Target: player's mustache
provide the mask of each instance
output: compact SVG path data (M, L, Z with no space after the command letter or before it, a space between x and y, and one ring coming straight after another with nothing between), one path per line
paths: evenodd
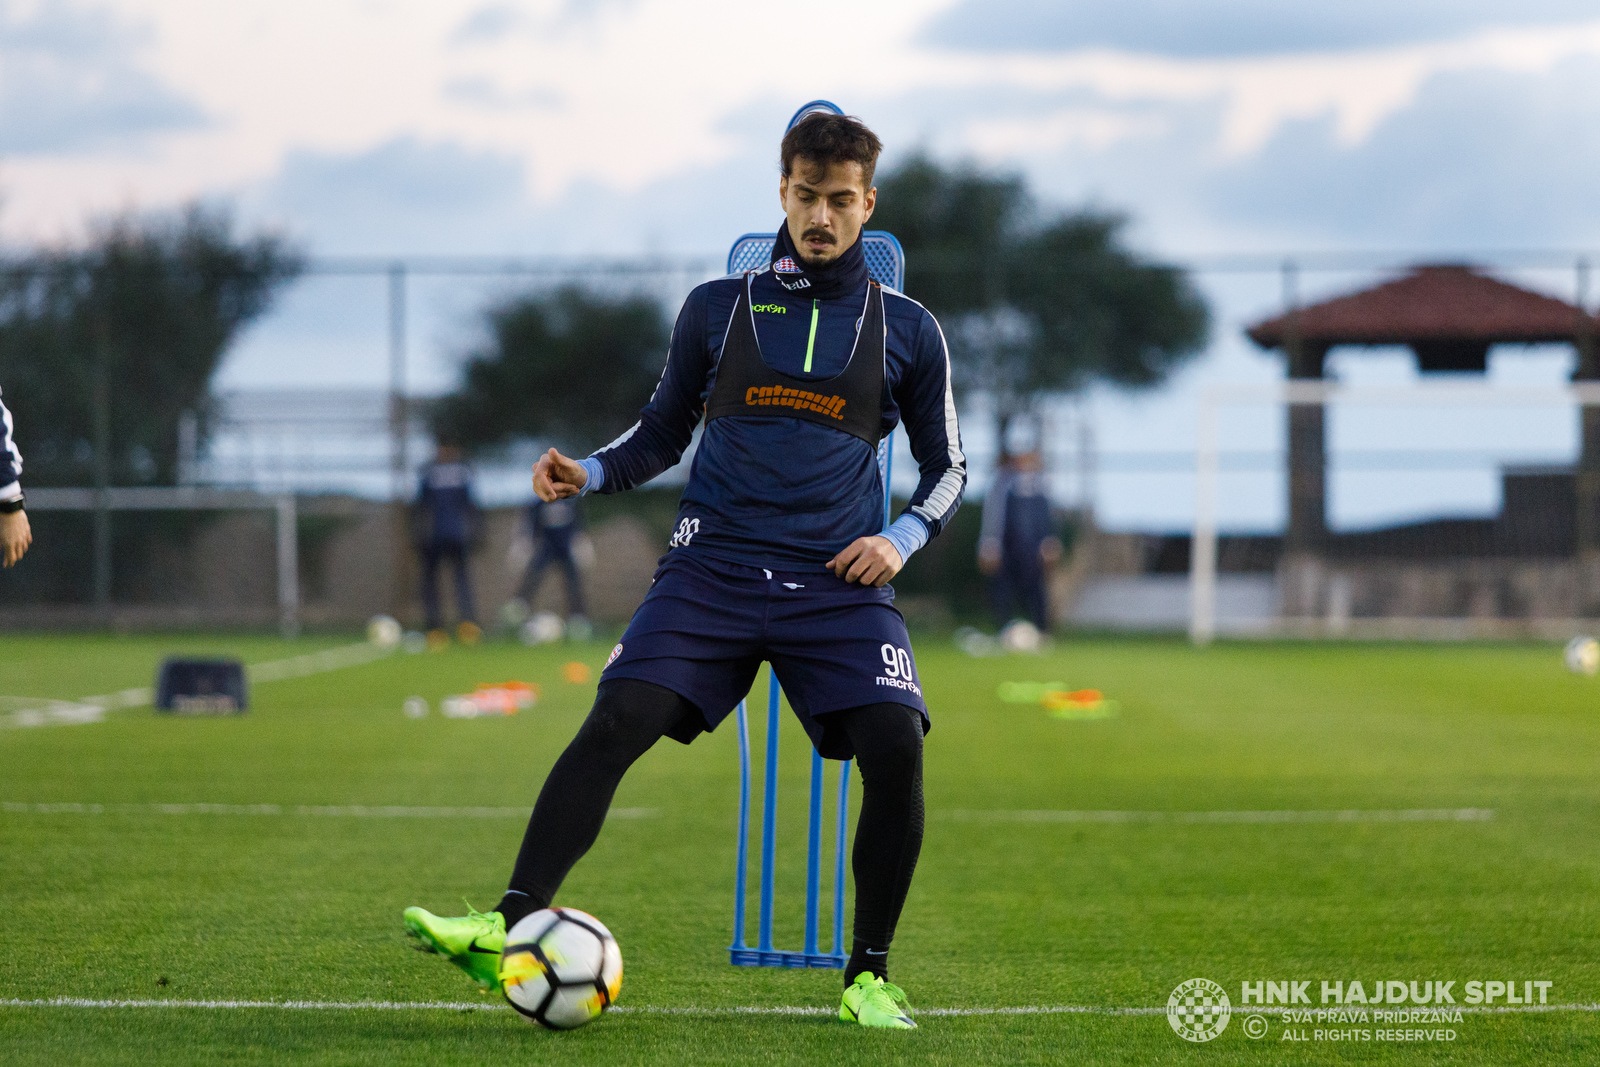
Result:
M830 244L837 243L837 238L826 231L816 228L812 228L805 231L802 236L802 241L816 238Z

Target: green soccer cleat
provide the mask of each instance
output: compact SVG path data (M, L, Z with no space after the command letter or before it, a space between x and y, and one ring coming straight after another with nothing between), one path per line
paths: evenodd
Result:
M496 992L500 988L497 972L506 937L505 921L499 912L480 913L469 906L469 915L462 918L448 918L437 916L420 907L410 906L402 914L408 933L419 940L423 950L443 955L463 970L486 992Z
M907 1029L916 1028L917 1024L909 1017L912 1011L903 990L868 972L862 972L844 992L839 1017L843 1021L869 1027Z

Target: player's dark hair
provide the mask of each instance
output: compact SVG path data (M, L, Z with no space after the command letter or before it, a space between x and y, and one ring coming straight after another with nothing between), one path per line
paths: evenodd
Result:
M785 134L780 147L782 175L791 177L794 160L799 156L826 167L838 163L855 162L861 164L866 189L872 189L876 163L882 148L882 141L863 123L854 117L817 113L804 118Z

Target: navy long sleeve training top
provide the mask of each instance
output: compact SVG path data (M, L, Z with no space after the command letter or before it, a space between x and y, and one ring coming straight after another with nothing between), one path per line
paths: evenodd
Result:
M698 518L689 540L674 538L674 550L726 561L791 570L818 570L858 537L882 532L883 486L872 445L847 433L794 418L737 416L713 419L703 432L680 507L680 518ZM885 286L886 367L881 426L885 436L903 421L921 481L896 528L910 515L926 529L913 538L893 538L904 556L941 530L961 503L966 478L945 342L935 318L918 302ZM666 367L654 394L633 428L589 458L590 488L606 494L642 485L679 461L704 413L735 303L746 287L745 275L733 275L697 286L686 300L674 328ZM810 382L837 376L849 362L865 306L866 285L831 299L813 299L780 286L769 265L751 279L751 305L763 360L779 372Z
M418 517L417 539L424 543L465 545L474 539L478 516L473 494L473 471L465 462L434 462L425 467L420 476L417 501Z

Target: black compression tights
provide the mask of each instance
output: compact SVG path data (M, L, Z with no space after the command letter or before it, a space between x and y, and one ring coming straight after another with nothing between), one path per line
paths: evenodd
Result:
M508 928L527 913L549 906L566 875L596 840L617 787L625 771L687 713L698 714L684 698L662 687L629 678L602 682L593 710L551 771L538 797L500 910ZM880 703L830 713L829 722L845 731L856 754L864 786L852 860L856 896L854 932L856 947L846 981L863 968L886 974L883 960L905 901L920 850L924 825L921 718L916 710L898 703Z

